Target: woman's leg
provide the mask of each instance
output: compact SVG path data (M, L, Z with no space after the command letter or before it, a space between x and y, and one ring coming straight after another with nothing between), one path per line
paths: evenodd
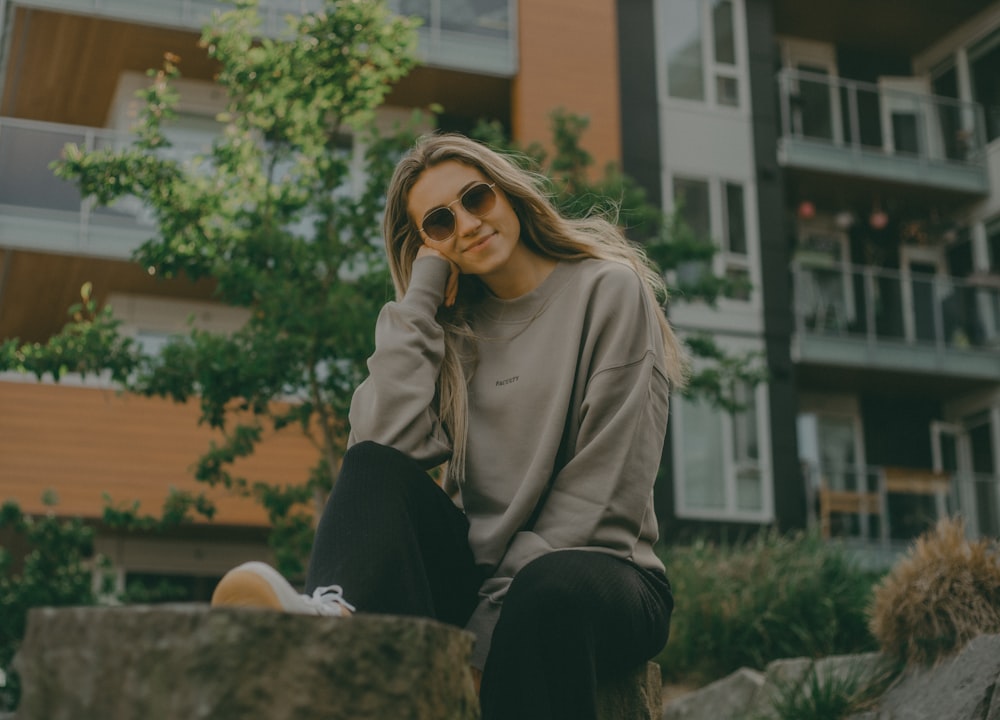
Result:
M399 451L371 442L365 442L352 446L345 455L340 474L317 528L305 584L307 593L325 585L341 585L345 599L361 612L424 616L463 626L476 605L481 576L468 545L468 524L464 514L416 462Z
M515 576L505 598L485 667L481 696L483 720L596 720L597 685L600 681L631 670L654 655L666 644L673 601L665 576L599 552L566 550L549 553L531 562Z

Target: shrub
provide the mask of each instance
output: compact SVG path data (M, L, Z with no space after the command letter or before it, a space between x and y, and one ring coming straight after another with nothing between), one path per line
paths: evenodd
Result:
M907 664L930 664L960 649L977 635L1000 632L1000 552L995 544L985 539L970 542L965 535L964 523L959 519L944 518L933 529L918 538L907 555L899 561L876 588L870 610L870 628L885 654Z
M0 713L16 707L20 691L19 678L10 669L11 662L24 634L28 610L33 607L92 604L95 600L92 588L92 572L89 560L93 554L93 530L78 519L61 519L52 514L38 516L26 515L14 502L5 502L0 509L0 531L23 538L29 550L21 563L0 547L0 673L3 681L0 685ZM47 504L54 505L54 500L48 497Z
M773 712L762 716L759 720L770 720L776 716L780 720L840 720L872 708L897 677L899 669L891 664L882 662L875 669L865 664L860 664L838 671L832 668L821 670L818 663L813 663L804 677L788 682L777 682L773 699Z
M675 607L669 643L657 659L667 679L706 683L745 666L761 669L774 659L803 656L817 657L876 649L867 627L866 609L875 577L859 568L839 546L828 544L813 535L798 534L783 536L771 530L746 543L734 546L720 546L703 541L687 546L662 548L675 598Z

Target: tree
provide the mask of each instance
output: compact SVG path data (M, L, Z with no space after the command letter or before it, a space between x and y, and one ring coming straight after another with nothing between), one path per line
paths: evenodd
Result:
M261 39L255 0L238 0L235 9L215 17L201 41L220 68L218 80L229 98L221 133L208 156L185 161L170 157L169 125L178 98L170 84L179 74L179 58L169 54L147 90L135 141L130 147L86 152L70 144L54 170L105 205L132 195L153 212L159 233L139 248L133 259L159 278L213 278L218 301L248 310L247 322L230 335L195 330L171 340L159 355L147 355L121 334L109 308L97 309L85 285L81 304L72 308L73 322L45 345L20 345L15 339L0 346L0 366L57 378L66 372L92 373L110 369L112 379L130 392L200 403L201 421L224 434L196 463L196 479L260 500L273 526L271 540L281 570L294 576L301 572L313 519L306 505L330 486L346 439L346 413L353 388L360 382L373 340L374 317L390 290L378 228L384 190L396 156L413 140L407 129L381 136L373 130L373 116L392 84L413 67L414 21L391 15L380 1L328 0L323 10L291 19L286 37ZM251 454L268 428L279 429L296 424L316 444L318 460L308 480L252 482L231 472L233 461ZM365 186L351 193L351 146L364 149ZM202 498L173 498L174 505L211 512Z

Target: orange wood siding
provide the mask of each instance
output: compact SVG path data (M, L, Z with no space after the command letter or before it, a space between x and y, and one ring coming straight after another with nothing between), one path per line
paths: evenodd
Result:
M590 125L583 138L583 146L594 156L597 168L601 169L610 161L619 162L621 157L617 28L615 0L530 0L518 2L519 72L513 86L512 119L514 137L524 144L537 140L550 147L550 113L558 108L589 117Z
M104 504L102 493L109 493L116 505L140 500L142 513L158 515L170 488L204 491L217 503L214 525L266 525L266 515L254 501L227 495L224 490L213 490L194 480L191 468L215 435L210 430L197 424L198 410L195 402L179 405L168 401L118 394L114 391L58 385L0 381L0 501L14 499L27 511L38 512L43 508L39 498L47 488L56 492L59 502L55 509L58 514L93 518L100 517ZM302 481L317 457L316 449L294 428L268 438L255 455L235 469L248 479L282 483Z

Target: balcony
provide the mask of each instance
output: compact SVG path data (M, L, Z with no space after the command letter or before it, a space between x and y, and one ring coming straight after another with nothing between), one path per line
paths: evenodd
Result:
M971 379L1000 380L1000 278L993 276L974 276L961 280L946 276L884 270L868 266L833 265L820 267L793 263L795 334L794 350L798 362L952 375Z
M96 207L91 200L83 198L75 185L55 176L50 165L61 157L63 147L68 143L75 143L88 150L124 146L133 140L129 134L115 131L7 118L0 118L0 167L17 168L17 172L0 173L0 247L125 259L143 242L156 234L156 225L148 211L134 198L125 198L111 207ZM205 152L211 147L209 142L176 143L168 152L181 159Z
M900 89L920 85L920 78L885 78L878 84L833 78L822 74L786 69L777 74L780 108L779 162L786 167L973 195L985 195L990 191L984 151L986 140L984 114L981 105Z
M841 467L806 467L809 524L818 529L825 539L839 541L862 552L868 560L886 566L917 537L934 526L942 517L963 516L969 537L1000 535L1000 476L971 472L937 472L925 469L894 467L845 468Z
M423 24L418 30L418 56L421 62L432 66L511 78L517 73L516 0L389 0L388 6L396 13L422 18ZM14 5L163 26L199 30L210 20L214 11L232 9L232 3L209 0L14 0ZM323 0L260 0L259 10L263 34L276 37L286 30L286 17L317 10L323 7Z

